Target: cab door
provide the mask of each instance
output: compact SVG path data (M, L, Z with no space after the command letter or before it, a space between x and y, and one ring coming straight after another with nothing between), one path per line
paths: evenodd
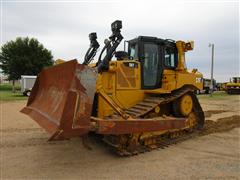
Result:
M162 57L162 52L161 54L162 49L161 49L160 45L154 42L142 42L141 45L141 50L142 54L140 57L141 64L141 68L142 72L141 71L142 79L142 89L153 89L160 88L161 86L161 81L163 70L161 61Z

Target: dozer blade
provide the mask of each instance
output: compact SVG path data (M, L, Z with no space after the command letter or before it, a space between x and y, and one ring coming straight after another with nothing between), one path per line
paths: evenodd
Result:
M78 64L77 60L73 60L65 63L54 66L44 70L38 75L30 96L27 103L27 106L22 109L21 112L27 114L49 133L51 134L50 140L56 140L67 139L76 136L80 136L89 132L90 128L90 120L96 83L97 73L91 68L84 65Z

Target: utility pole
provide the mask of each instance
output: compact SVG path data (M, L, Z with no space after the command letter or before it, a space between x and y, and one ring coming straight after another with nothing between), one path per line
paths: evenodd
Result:
M212 49L211 58L211 79L210 92L210 96L212 96L213 90L213 73L214 59L214 44L211 44L210 42L209 47L213 48Z

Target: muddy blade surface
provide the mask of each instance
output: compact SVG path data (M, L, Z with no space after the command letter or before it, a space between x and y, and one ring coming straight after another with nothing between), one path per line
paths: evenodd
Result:
M92 68L78 64L76 60L74 60L43 70L38 76L31 93L26 106L20 111L28 115L33 119L51 135L50 140L58 140L83 135L89 132L90 124L90 119L95 89L97 75Z

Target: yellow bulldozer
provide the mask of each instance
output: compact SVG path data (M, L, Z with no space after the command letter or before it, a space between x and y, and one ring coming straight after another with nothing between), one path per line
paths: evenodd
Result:
M96 63L91 63L94 58L99 47L97 40L97 34L92 32L89 36L90 40L90 46L81 65L77 60L72 60L43 70L38 76L26 106L20 111L30 116L33 119L51 135L50 140L61 140L68 139L79 136L85 136L90 133L99 136L120 155L132 155L162 147L174 142L181 137L185 137L195 131L199 131L204 125L204 114L194 91L203 89L202 74L196 69L188 70L185 64L185 53L193 49L193 42L176 41L172 40L146 36L140 36L134 39L124 42L125 51L117 51L116 49L123 39L121 34L122 22L117 20L111 24L112 35L104 41L104 45Z
M240 94L240 77L232 77L230 80L230 82L226 83L225 89L228 94Z

